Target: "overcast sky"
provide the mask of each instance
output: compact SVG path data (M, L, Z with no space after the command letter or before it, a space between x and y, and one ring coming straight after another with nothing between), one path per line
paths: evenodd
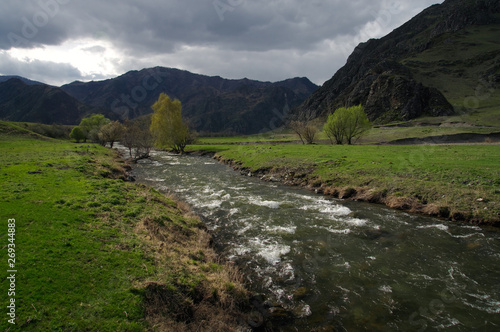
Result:
M245 77L265 81L277 81L294 77L306 77L320 86L339 69L357 44L368 39L382 37L431 5L442 1L432 0L220 0L0 0L0 74L22 76L58 86L76 80L99 80L120 75L128 71L157 66L178 68L205 75L218 75L226 78L237 79Z

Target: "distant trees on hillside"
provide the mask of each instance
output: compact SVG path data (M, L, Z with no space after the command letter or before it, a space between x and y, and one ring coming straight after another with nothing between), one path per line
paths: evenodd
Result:
M350 145L353 139L358 138L368 130L369 130L371 126L362 105L359 105L347 108L344 107L336 109L333 113L329 115L326 123L324 126L324 131L332 143L341 144L345 141Z
M22 123L25 128L41 135L57 139L66 139L71 131L71 126L54 124L30 123Z

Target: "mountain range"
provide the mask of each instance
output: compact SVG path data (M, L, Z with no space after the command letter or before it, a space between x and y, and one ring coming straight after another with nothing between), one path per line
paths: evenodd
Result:
M289 110L300 105L318 87L306 78L295 78L273 83L246 79L232 80L195 74L182 70L170 68L157 67L136 71L132 71L113 79L97 82L75 82L61 87L66 93L90 106L110 110L121 118L132 118L151 113L151 106L162 92L181 101L183 115L194 129L201 133L252 134L277 128L283 124Z
M170 68L158 67L135 71L131 71L116 78L95 82L74 82L59 88L17 77L0 77L0 119L11 121L69 124L78 124L83 117L92 113L101 113L113 120L131 119L151 113L151 107L162 92L181 101L183 106L183 115L188 121L191 127L201 133L238 134L252 134L272 130L282 126L291 109L298 106L318 87L306 78L295 78L273 83L247 79L233 80L194 74L187 71Z
M0 77L0 120L69 124L78 124L82 117L91 113L101 113L112 119L136 118L151 113L151 106L162 92L182 101L184 118L201 134L215 133L224 134L252 134L272 130L281 126L291 119L305 119L324 118L338 107L363 104L370 120L376 124L406 121L417 118L471 114L479 110L484 113L483 124L499 116L500 92L500 0L446 0L442 4L431 6L383 38L367 40L356 47L344 66L337 71L332 78L319 87L305 78L294 78L279 82L263 82L247 79L233 80L196 74L173 68L158 67L129 72L118 77L96 82L74 82L58 88L19 77Z

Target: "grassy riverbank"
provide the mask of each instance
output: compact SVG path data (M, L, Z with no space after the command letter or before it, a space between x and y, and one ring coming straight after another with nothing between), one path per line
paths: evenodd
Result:
M427 145L415 146L361 145L347 146L317 145L270 145L256 144L254 145L200 145L190 147L192 151L215 153L219 159L238 168L268 180L279 181L288 184L305 186L335 197L360 200L385 204L391 207L453 220L485 224L499 224L500 217L500 145Z
M42 137L5 122L0 122L0 217L3 227L0 233L3 275L0 287L5 296L10 288L6 278L7 264L7 220L15 217L15 263L16 275L15 286L16 326L7 322L7 305L10 298L2 297L3 318L0 322L1 331L81 331L85 330L120 331L170 330L177 331L195 331L202 325L206 331L231 330L238 327L240 321L246 321L239 309L248 305L248 294L240 282L238 271L231 265L221 261L210 245L210 237L204 230L201 222L184 204L178 203L154 190L145 186L124 181L124 165L114 151L97 146L58 141Z

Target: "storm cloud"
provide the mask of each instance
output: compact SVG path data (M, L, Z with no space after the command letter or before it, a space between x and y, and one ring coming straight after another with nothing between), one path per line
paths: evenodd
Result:
M151 66L175 67L207 75L218 75L228 78L248 78L273 81L305 75L319 85L328 79L344 64L347 57L359 42L385 35L436 1L426 0L419 1L407 0L396 1L384 0L325 1L321 0L304 1L292 0L166 0L109 0L105 1L89 0L3 0L0 5L0 73L28 76L36 72L43 77L43 73L29 67L36 67L42 62L60 63L63 69L54 71L45 80L51 83L61 83L76 79L95 79L113 76L131 70ZM82 55L67 59L60 50L68 50L77 44ZM89 61L100 62L93 67Z

